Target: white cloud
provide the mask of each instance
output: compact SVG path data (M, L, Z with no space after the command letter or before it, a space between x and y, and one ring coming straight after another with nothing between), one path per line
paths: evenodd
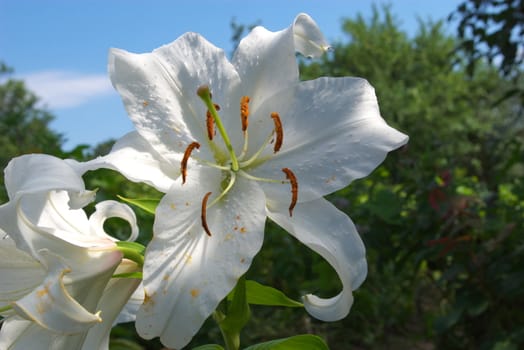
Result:
M18 79L24 80L28 89L37 95L45 106L50 109L62 109L76 107L84 104L98 97L102 97L115 93L107 75L103 74L82 74L66 71L53 70L55 71L41 71L17 76Z

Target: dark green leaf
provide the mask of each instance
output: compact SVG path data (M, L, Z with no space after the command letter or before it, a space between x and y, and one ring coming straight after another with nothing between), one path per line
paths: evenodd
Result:
M258 305L274 306L295 307L303 307L303 304L288 297L282 292L272 287L263 285L255 281L247 280L246 285L247 300L249 304ZM229 299L233 296L229 295L228 298Z
M141 199L133 199L127 198L120 196L117 197L123 201L136 206L153 215L155 214L156 206L157 208L159 201L160 203L160 199L151 199L147 198Z
M329 349L327 345L322 338L315 335L306 334L308 335L300 335L282 339L274 340L250 346L244 349L247 350L294 350L298 349L303 350L327 350Z
M193 350L224 350L222 346L215 344L207 344L205 345L204 345L193 348Z

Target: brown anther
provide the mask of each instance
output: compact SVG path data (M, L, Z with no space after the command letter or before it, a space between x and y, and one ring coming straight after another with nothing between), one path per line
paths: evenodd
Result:
M286 174L286 178L290 181L291 187L292 198L291 203L289 207L289 215L292 216L292 213L298 199L298 182L296 177L294 173L288 168L283 168L282 171Z
M242 126L242 130L244 133L247 129L248 125L249 110L249 106L250 98L247 96L243 96L241 97L240 106L240 113Z
M274 129L276 136L276 138L274 146L274 153L277 153L280 149L282 145L283 141L283 129L280 117L278 113L274 112L271 113L271 118L273 119L274 123Z
M187 163L193 149L196 148L198 149L201 145L197 142L191 142L193 143L189 144L184 153L184 154L183 158L181 162L181 166L182 184L184 184L186 180L187 170Z
M207 202L209 197L212 193L213 192L209 192L207 193L206 193L204 197L203 196L201 211L201 218L202 226L204 230L208 236L211 236L211 233L208 227L207 222L206 216L207 208Z
M208 110L206 113L206 122L207 132L209 140L213 140L214 135L216 135L214 120L210 111ZM214 104L216 111L218 111L220 110L220 106L218 104Z

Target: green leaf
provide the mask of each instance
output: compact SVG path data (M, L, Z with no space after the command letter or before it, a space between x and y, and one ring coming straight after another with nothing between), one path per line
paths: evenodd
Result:
M246 348L243 350L294 350L298 349L303 350L328 350L329 348L322 338L315 335L305 334L307 335L299 335L287 338L275 340L253 345Z
M199 346L195 348L191 349L194 350L223 350L225 349L221 346L216 344L207 344L205 345Z
M443 333L455 325L460 319L462 315L464 310L463 306L459 305L455 305L455 307L451 309L448 313L435 319L434 326L435 330L439 333Z
M517 350L518 348L517 344L514 343L509 340L505 340L503 341L499 341L494 345L492 349L495 350Z
M292 307L303 307L303 304L288 297L281 291L272 287L263 285L255 281L247 280L246 283L247 303L255 305L277 306ZM228 297L228 300L232 298L231 293Z
M400 208L401 208L399 199L396 194L392 191L388 189L379 189L372 196L366 206L370 210L372 214L376 215L387 223L393 224L397 224L400 219Z
M129 340L122 338L117 338L115 339L111 339L110 342L110 349L113 350L144 350L144 348L138 344L130 340Z
M123 201L136 206L153 215L155 214L156 206L157 208L159 201L160 203L160 199L152 199L148 198L140 199L132 199L123 197L119 195L117 197Z

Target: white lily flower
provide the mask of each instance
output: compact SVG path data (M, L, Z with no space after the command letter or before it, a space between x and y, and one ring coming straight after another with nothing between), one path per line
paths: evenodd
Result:
M407 143L407 136L388 126L381 117L373 88L362 78L324 78L300 82L295 52L312 57L319 56L329 48L314 21L307 14L299 14L289 28L275 33L258 26L241 42L230 63L225 53L196 33L187 33L172 43L145 54L135 54L117 49L110 51L109 70L112 83L121 95L137 131L119 140L109 155L84 164L71 164L83 171L103 167L115 168L133 181L143 181L166 193L157 207L153 239L147 249L144 270L145 301L138 313L136 325L140 335L147 339L159 336L166 346L180 348L187 344L203 323L246 271L262 244L266 217L270 218L323 257L334 267L344 285L340 294L327 300L308 294L303 299L307 311L316 318L329 321L341 319L348 314L353 300L352 291L362 283L367 273L364 246L351 220L322 197L345 187L353 180L368 175L385 157L388 152Z
M101 202L95 206L96 210L89 219L81 208L93 198L93 193L85 190L82 179L65 161L47 155L30 155L12 159L5 171L5 181L10 201L0 207L0 228L4 235L0 242L0 278L3 282L0 286L0 309L6 317L0 332L0 349L55 348L80 349L107 349L110 328L141 281L134 279L111 279L114 273L137 271L136 264L127 260L117 248L114 238L105 233L103 227L104 221L110 217L119 217L129 222L132 233L130 239L134 240L138 233L135 215L128 206L112 201Z

